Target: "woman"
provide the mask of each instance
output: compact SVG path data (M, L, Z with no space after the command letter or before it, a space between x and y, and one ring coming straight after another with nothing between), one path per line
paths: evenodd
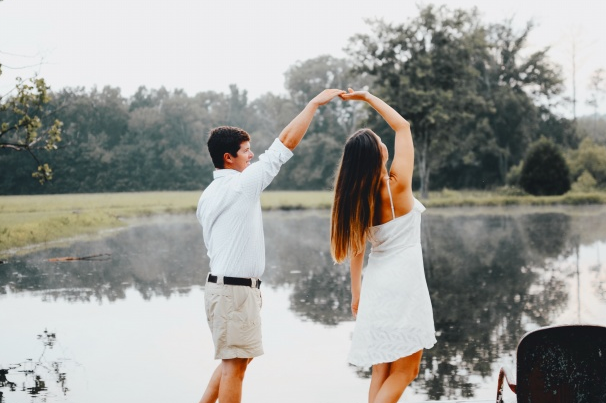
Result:
M411 186L414 163L414 148L409 123L397 112L383 101L367 92L349 89L348 93L340 95L343 100L367 102L380 114L395 132L394 156L389 172L386 166L388 155L387 148L376 134L369 129L360 129L347 140L337 173L331 221L331 252L334 260L339 263L350 258L352 300L351 307L356 320L349 360L354 366L372 366L372 375L369 393L369 403L397 402L406 388L418 375L423 349L432 347L436 342L431 303L425 279L420 240L421 213L426 209L413 195ZM372 245L362 283L362 270L367 239Z

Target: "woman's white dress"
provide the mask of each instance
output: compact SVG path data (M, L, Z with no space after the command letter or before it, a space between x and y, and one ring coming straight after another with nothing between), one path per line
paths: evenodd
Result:
M383 224L372 227L370 239L372 247L367 266L364 271L359 305L348 362L358 366L365 367L381 363L392 362L421 350L431 348L436 342L432 308L424 271L420 237L421 215L425 208L418 200L414 198L414 207L410 212Z

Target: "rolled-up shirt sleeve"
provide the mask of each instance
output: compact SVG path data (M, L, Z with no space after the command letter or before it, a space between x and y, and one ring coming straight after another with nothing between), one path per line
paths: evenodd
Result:
M288 161L293 155L292 151L285 146L277 137L270 147L264 153L259 156L259 161L252 164L243 171L240 177L241 183L241 190L245 195L253 197L260 197L260 193L269 185L278 173L282 165Z

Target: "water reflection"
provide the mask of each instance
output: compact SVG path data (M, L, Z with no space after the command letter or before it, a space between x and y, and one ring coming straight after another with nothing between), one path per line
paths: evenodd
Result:
M543 274L548 268L546 258L558 256L566 247L569 227L566 216L556 218L559 231L543 232L544 236L553 240L539 241L537 235L553 225L554 217L531 216L513 217L441 217L437 216L425 221L424 231L425 261L428 283L433 302L436 330L440 335L438 345L425 353L422 370L428 369L432 376L425 380L424 388L431 399L463 397L473 397L473 388L470 382L470 375L491 376L491 364L505 352L515 350L519 336L525 332L524 325L529 321L541 326L549 323L551 314L565 304L567 298L563 281L556 276Z
M479 213L456 210L437 210L424 215L422 238L427 279L433 303L438 343L424 354L420 376L412 388L431 399L475 398L478 377L494 376L494 362L514 352L519 338L529 329L549 324L572 303L579 305L579 321L581 300L571 301L569 278L576 278L580 282L581 274L574 258L583 246L606 240L606 216L600 208L577 208L574 215L563 211L542 212L517 210L512 214ZM193 217L166 217L143 225L134 227L102 240L76 243L66 248L56 248L30 254L0 266L0 294L38 291L45 299L84 302L124 299L127 290L133 287L147 300L157 296L169 297L190 292L193 286L203 286L208 269L208 262L198 225ZM351 321L349 271L348 265L333 265L328 248L329 212L277 211L265 213L267 268L264 277L264 286L289 289L290 310L303 320L333 327L344 321ZM599 301L606 302L606 273L602 272L598 249L597 263L590 268L593 277L591 292ZM103 261L48 262L49 257L89 255L111 253L111 259ZM366 368L352 368L360 377L368 377L371 373Z
M46 349L52 349L56 342L56 335L45 330L43 333L37 336L43 346L40 354L37 359L30 358L18 363L12 363L6 368L0 368L0 388L11 393L19 390L33 397L40 395L45 395L50 389L57 388L65 396L69 389L67 386L67 376L63 369L63 364L62 360L52 360L48 361L45 357ZM0 399L3 397L3 393L0 389Z
M44 297L51 299L63 298L76 302L101 301L104 297L111 301L125 298L125 291L134 286L146 300L155 296L168 296L183 289L188 289L193 285L203 285L208 269L208 259L204 251L199 228L181 217L174 220L167 218L119 232L114 236L94 242L77 242L65 248L54 248L33 253L10 261L0 267L0 293L26 291L44 291ZM49 258L68 256L90 256L105 253L110 255L108 260L93 260L58 262L48 262Z
M329 251L329 218L327 213L300 211L302 212L274 212L275 219L265 221L265 227L268 249L268 269L264 275L270 285L287 285L292 286L290 309L305 319L327 325L335 325L343 321L351 321L349 267L344 265L334 265ZM273 245L281 246L275 249Z

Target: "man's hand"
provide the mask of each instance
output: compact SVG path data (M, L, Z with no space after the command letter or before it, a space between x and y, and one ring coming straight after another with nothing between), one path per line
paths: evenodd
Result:
M286 126L280 134L279 139L286 147L292 150L297 146L306 132L311 122L318 107L327 103L337 96L345 93L345 91L337 89L326 89L311 100L306 106L303 111Z
M314 97L297 116L282 131L279 138L282 143L291 150L295 149L305 134L305 133L319 106L329 103L334 98L342 94L345 94L345 90L329 89L323 91Z
M338 89L326 89L319 94L310 101L310 103L312 103L318 106L324 105L329 102L334 98L343 94L345 94L345 91Z

